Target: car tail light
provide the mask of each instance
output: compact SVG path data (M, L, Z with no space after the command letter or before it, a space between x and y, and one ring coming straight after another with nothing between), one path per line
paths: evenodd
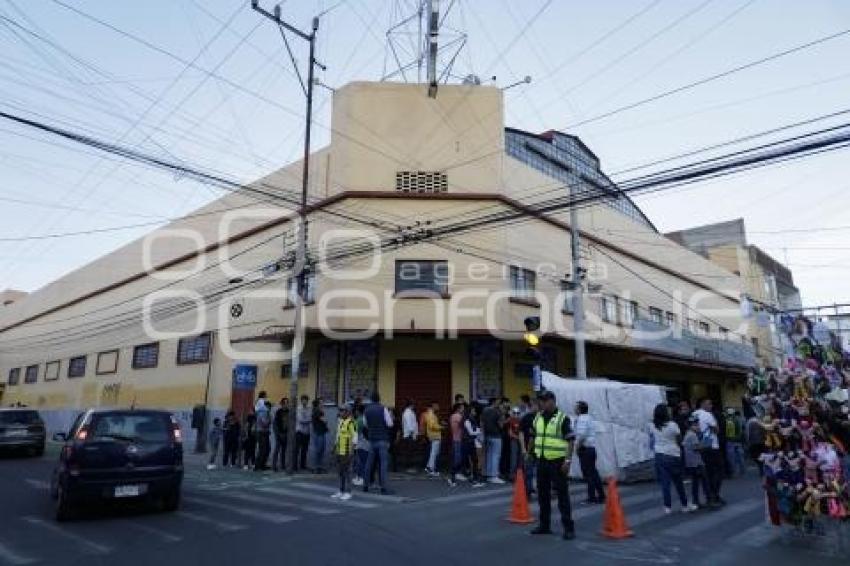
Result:
M76 435L76 440L80 441L84 441L86 440L88 435L88 431L86 427L81 427L83 428L80 428Z
M174 442L178 443L182 443L182 433L179 424L173 416L171 418L172 425L173 437Z

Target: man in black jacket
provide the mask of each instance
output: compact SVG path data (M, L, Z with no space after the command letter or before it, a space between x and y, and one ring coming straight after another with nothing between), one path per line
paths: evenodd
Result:
M279 406L274 415L272 428L275 441L275 446L272 458L272 467L274 471L285 470L287 443L289 412L289 402L287 397L283 397L280 401Z

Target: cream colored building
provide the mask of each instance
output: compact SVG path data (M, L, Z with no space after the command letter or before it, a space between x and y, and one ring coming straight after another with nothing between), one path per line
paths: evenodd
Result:
M570 273L569 212L563 205L540 212L543 205L563 204L573 182L586 194L606 196L579 209L582 265L587 271L588 367L592 376L667 384L677 395L734 401L753 362L753 350L734 333L742 326L739 277L664 237L628 198L613 189L596 157L578 138L556 132L536 134L505 128L502 92L486 85L441 86L435 100L427 96L427 84L352 83L334 92L331 143L311 156L308 245L311 272L305 314L307 338L300 392L334 404L377 389L389 406L406 397L448 405L454 392L475 398L504 395L514 399L531 391L530 367L521 339L524 317L535 315L542 318L544 365L567 377L574 373L573 326L566 273ZM22 403L42 409L54 428L64 426L77 409L94 405L169 407L187 422L193 406L207 404L216 412L243 405L260 389L276 399L288 392L288 362L281 357L292 337L293 311L286 296L295 232L292 202L298 202L301 164L295 163L267 176L0 309L0 375L5 383L2 404Z
M747 243L744 219L738 219L731 221L707 225L667 234L672 239L739 277L741 296L745 298L744 313L747 334L754 348L758 364L765 368L783 367L783 352L788 350L787 339L781 331L775 313L781 311L798 312L802 307L800 293L794 284L791 270L780 263L758 247Z

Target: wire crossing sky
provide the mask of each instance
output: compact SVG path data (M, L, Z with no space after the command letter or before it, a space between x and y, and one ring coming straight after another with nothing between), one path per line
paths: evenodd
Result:
M702 80L850 29L850 3L841 1L723 0L580 2L576 0L461 0L453 25L469 34L468 47L456 63L456 74L477 73L506 86L531 74L534 82L505 92L507 125L537 132L574 123L568 132L579 135L600 156L605 171L615 172L846 108L850 78L850 35L845 35L703 84ZM0 0L0 110L121 144L169 161L182 160L246 183L299 157L303 110L301 88L279 33L260 24L246 0L153 0L143 3ZM225 191L190 177L132 165L89 148L67 143L6 123L0 125L0 286L32 290L149 231L156 221L188 214ZM846 224L847 152L838 151L635 198L653 222L664 232L744 216L751 241L792 268L806 305L848 301L844 279L850 262ZM318 58L329 67L319 78L330 86L380 77L386 53L385 32L390 23L392 2L384 0L305 1L283 3L287 19L307 28L312 16L327 9L319 29ZM315 148L328 142L330 129L330 91L317 89ZM594 119L650 98L654 102ZM659 99L653 98L691 83L696 86ZM296 59L303 60L302 46L292 44ZM118 225L138 225L124 230L100 231ZM673 161L659 164L659 170L678 165Z

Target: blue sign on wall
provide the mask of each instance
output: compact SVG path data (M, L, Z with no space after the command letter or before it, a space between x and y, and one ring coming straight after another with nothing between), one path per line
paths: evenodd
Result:
M257 384L258 368L256 365L238 364L234 366L233 373L233 389L254 389Z

